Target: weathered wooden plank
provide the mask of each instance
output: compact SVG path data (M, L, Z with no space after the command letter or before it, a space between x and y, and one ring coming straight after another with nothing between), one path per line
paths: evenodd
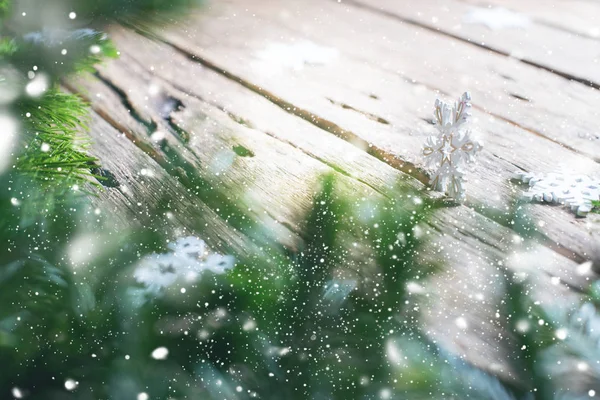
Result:
M361 181L378 190L385 190L385 183L393 180L393 176L402 176L397 171L371 157L331 135L327 135L307 122L282 110L263 98L179 54L163 44L153 42L134 34L123 31L114 35L124 52L122 65L117 62L108 67L105 72L108 76L120 76L112 70L131 69L132 76L143 76L149 73L148 69L152 69L152 77L147 79L163 79L170 84L175 84L182 79L189 82L186 86L187 93L205 101L209 101L219 109L224 109L235 115L234 119L261 131L290 143L297 148ZM567 212L563 212L567 233L577 232L570 240L577 240L582 228L583 224ZM530 208L537 217L557 218L556 213L559 209L539 205ZM506 241L502 236L486 239L493 243ZM160 54L160 57L154 57L150 54ZM495 137L502 138L500 131ZM490 163L496 162L491 158Z
M174 147L186 147L190 153L187 159L197 164L199 170L209 170L215 155L239 143L254 155L240 161L252 160L256 163L234 162L225 172L211 171L220 174L221 189L233 192L243 187L254 191L254 199L241 198L258 210L268 211L271 220L285 221L292 231L302 231L301 215L311 202L311 177L333 166L357 190L365 190L371 195L385 192L386 185L401 173L351 145L276 106L264 98L180 55L168 53L169 48L138 37L135 45L146 54L160 54L160 59L169 61L162 64L153 59L139 59L137 64L124 44L124 37L117 37L117 42L123 53L123 60L111 64L101 71L102 80L92 79L78 83L87 87L88 95L94 100L94 108L102 115L113 116L112 124L127 132L130 138L144 142L136 145L161 152L147 137L162 129ZM434 238L442 245L434 245L438 255L450 266L445 275L439 275L432 284L446 285L451 276L461 276L465 283L473 271L494 271L499 260L510 251L514 233L465 207L456 207L445 210L436 217ZM448 334L449 327L439 318L431 318L429 322L432 334L452 347L459 336L463 340L468 338L478 345L464 351L454 345L457 351L484 368L489 366L489 359L498 360L498 373L506 379L514 379L504 342L498 346L495 339L499 335L509 338L500 325L491 324L459 334ZM444 288L446 294L434 298L439 312L447 307L470 317L469 321L490 320L498 307L497 294L486 295L486 301L476 305L464 300L476 293L487 293L491 285L483 272L482 280L452 289ZM576 264L544 248L540 249L540 270L533 271L536 280L547 286L551 276L559 275L561 280L573 285L585 285L585 280L574 274ZM163 74L174 74L194 96L190 96L169 84ZM165 98L179 106L163 108ZM559 258L555 264L545 262L547 256ZM189 143L182 146L180 139L188 133ZM110 157L108 151L101 159ZM548 291L556 297L558 292ZM185 201L195 202L193 197Z
M176 180L164 171L161 166L132 143L126 136L115 129L94 112L92 116L90 135L92 139L90 153L100 159L103 170L109 173L112 179L111 185L97 191L97 198L93 199L101 213L108 216L107 221L114 221L118 229L125 230L139 226L151 226L175 237L193 233L198 226L210 226L203 238L210 246L216 249L228 248L243 252L253 248L252 242L231 227L211 209L194 196ZM163 210L162 214L157 214L156 210Z
M284 60L274 65L275 71L281 73L287 63L288 70L298 63L302 64L302 57L323 57L323 48L302 45L308 40L344 53L358 63L373 66L371 75L360 75L363 81L369 76L369 83L385 82L389 75L402 75L408 82L420 83L430 88L456 96L468 88L477 100L477 105L490 113L594 158L600 153L600 132L595 121L598 114L596 104L600 104L600 92L507 57L488 52L471 45L425 29L403 23L397 19L366 12L361 8L342 3L311 1L301 4L281 1L262 4L255 0L242 4L231 0L213 4L210 9L177 30L171 29L162 33L164 38L175 44L204 55L219 63L218 67L227 67L227 63L219 61L212 53L223 52L224 48L246 50L246 63L237 67L253 72L273 60L279 51ZM243 55L231 51L227 56L229 62L241 61ZM344 56L336 64L341 72L346 68ZM297 43L299 56L290 56L295 48L285 46ZM266 75L273 71L272 67L261 72ZM353 39L348 41L348 36L353 34Z
M380 12L392 17L472 43L495 52L515 58L563 76L580 81L596 88L600 88L600 71L599 67L600 41L540 24L517 20L513 15L494 14L494 9L469 5L457 0L444 1L440 0L427 0L416 3L401 3L391 0L350 0L346 4L358 4L373 12ZM521 29L509 25L499 29L491 29L484 23L522 25ZM481 16L483 11L490 14Z
M204 33L214 27L209 23L201 29L170 31L163 34L183 49L187 49L206 65L225 70L243 80L244 85L253 85L252 89L294 113L349 141L358 142L372 153L376 153L391 164L398 163L396 156L409 162L408 166L394 165L407 172L420 162L420 149L424 138L419 132L430 132L433 128L422 119L429 119L432 99L437 95L425 86L412 84L401 77L340 54L332 64L304 68L298 72L286 68L285 73L265 74L261 69L252 68L256 63L264 62L259 55L275 37L275 42L298 43L307 38L275 23L269 23L247 15L250 21L240 20L246 9L246 2L236 14L235 8L227 8L228 15L237 14L235 24L217 24L217 33ZM509 199L521 189L510 184L509 178L515 170L552 170L557 167L556 158L574 170L589 173L598 173L598 165L578 154L504 121L476 111L476 127L485 134L487 150L483 154L468 186L474 205L503 210ZM588 224L576 220L565 210L533 205L530 210L544 223L544 231L553 242L584 259L590 256L594 242ZM167 74L177 68L177 77L187 76L189 90L199 91L201 85L194 82L195 78L175 63L167 64L154 57L150 64L156 65L156 73ZM249 33L241 39L224 31L223 25L241 27ZM141 56L137 43L121 44L129 53ZM297 24L311 24L312 18L307 17ZM402 93L403 106L398 105L398 93ZM219 41L212 41L213 36L220 37ZM169 80L176 82L172 73ZM371 79L354 79L358 76ZM346 43L344 50L350 52ZM257 10L257 15L266 12ZM323 29L310 25L319 31Z
M528 15L536 22L542 24L596 39L600 39L600 4L594 1L580 0L561 1L531 0L527 1L515 0L460 0L466 3L481 7L503 7Z

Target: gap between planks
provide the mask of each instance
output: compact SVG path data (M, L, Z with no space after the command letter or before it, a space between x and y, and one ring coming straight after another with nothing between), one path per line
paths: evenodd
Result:
M475 245L474 260L468 262L466 266L473 268L477 270L481 268L482 273L485 270L494 269L487 259L481 259L476 253L486 253L489 251L493 253L495 258L502 258L504 255L500 249L492 250L489 243L498 243L499 238L491 235L489 240L482 241L481 235L471 235L471 239L465 238L461 232L469 232L469 229L474 229L478 231L482 229L481 222L485 221L486 219L462 207L458 207L460 208L447 210L444 214L453 214L458 211L455 222L449 221L443 222L448 227L443 229L450 234L442 241L447 243L446 247L452 254L459 255L456 251L452 250L452 242L448 242L449 238L452 237L460 242L471 243L470 247ZM486 367L486 362L490 359L499 360L501 365L500 368L503 371L493 371L503 376L506 379L515 379L515 374L510 371L510 367L506 364L507 360L501 353L499 348L493 348L489 347L490 341L484 338L476 339L488 331L484 329L474 337L464 333L458 334L457 332L449 333L447 328L435 327L431 327L433 335L437 335L440 341L447 340L459 335L463 344L454 349L460 354L468 354L470 359L481 366ZM144 124L134 121L130 111L134 111L147 123L153 120L153 117L148 115L149 111L145 111L143 98L131 98L128 100L131 108L129 111L123 109L124 105L118 100L119 94L114 92L113 88L106 85L105 81L99 81L109 90L113 90L113 99L107 99L113 105L112 111L103 113L106 115L111 115L116 112L115 120L119 118L126 119L129 115L130 123L118 122L118 130L131 131L131 128L136 129L143 134L146 134ZM488 314L485 307L472 304L463 311L469 314L473 322L486 320ZM465 231L464 225L466 214L461 218L460 213L472 213L473 222L468 222L473 225ZM454 291L450 291L445 295L441 296L442 299L452 299L456 300L458 293ZM551 257L557 257L560 261L560 256L553 255L541 249L541 253ZM468 347L464 348L464 343L473 343L473 352ZM97 99L94 103L97 109L107 103L99 103ZM439 302L435 312L442 312L443 308ZM121 83L134 81L124 76ZM443 284L448 281L441 278L436 284ZM133 140L141 140L143 137L136 136L132 134ZM560 264L561 268L566 264L563 260ZM490 224L492 221L486 221L484 225ZM135 85L145 87L148 83L140 85ZM485 300L491 302L494 300L488 298ZM431 321L436 321L435 316ZM496 230L502 230L499 226ZM567 281L569 272L567 269ZM490 235L491 231L485 234ZM533 274L538 272L531 271ZM458 224L456 227L452 224ZM454 304L449 301L448 304ZM456 313L457 309L452 312ZM231 115L227 117L231 119Z
M279 97L260 86L232 73L225 68L221 67L199 55L179 46L172 42L148 32L141 32L162 43L173 48L188 58L251 90L272 102L284 110L305 120L324 130L352 143L369 154L403 172L408 173L422 182L427 182L424 172L413 164L402 159L396 155L368 142L351 131L343 128L327 119L318 117L312 112L301 108ZM544 244L561 254L581 263L589 257L589 252L582 253L577 250L566 247L557 240L544 236ZM486 212L476 201L469 204L485 215L492 218L497 222L501 222L494 213ZM569 214L566 218L572 218Z

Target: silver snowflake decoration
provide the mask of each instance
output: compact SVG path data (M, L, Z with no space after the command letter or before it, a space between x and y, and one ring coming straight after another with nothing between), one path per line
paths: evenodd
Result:
M463 201L466 197L464 186L464 168L467 163L473 161L475 156L482 148L481 143L474 139L470 131L463 128L468 119L471 106L470 102L471 98L469 93L465 92L454 105L449 104L437 99L435 105L434 117L438 133L427 138L423 151L427 168L432 169L431 186L436 190L441 191L458 201Z
M523 198L530 201L544 202L565 205L571 209L578 216L585 216L593 209L593 201L600 201L600 180L591 178L585 175L572 175L560 173L537 174L535 173L517 173L516 178L522 182L529 184L528 190L523 193Z

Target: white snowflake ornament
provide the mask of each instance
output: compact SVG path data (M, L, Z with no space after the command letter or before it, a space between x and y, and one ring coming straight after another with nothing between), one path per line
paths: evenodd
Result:
M523 198L529 201L545 202L555 204L560 204L568 206L577 216L585 216L593 209L593 201L600 201L600 179L593 179L585 175L574 175L558 173L539 174L533 173L517 173L516 178L522 182L529 184L529 189L523 193Z
M430 183L435 190L444 192L449 196L460 202L466 198L464 186L464 166L468 163L473 161L475 156L482 148L481 143L472 137L470 130L461 129L468 119L471 106L470 102L471 98L469 93L465 92L453 106L438 99L435 104L434 118L438 133L427 138L423 151L427 168L433 170Z

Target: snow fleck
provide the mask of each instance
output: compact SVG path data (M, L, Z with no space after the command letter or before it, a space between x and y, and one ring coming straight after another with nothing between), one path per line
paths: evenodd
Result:
M19 206L20 205L20 201L16 198L11 198L11 205L15 206Z
M137 395L137 400L149 400L149 395L147 393L143 392L142 392Z
M388 359L391 363L395 365L400 366L404 364L404 356L401 350L397 344L392 340L390 339L386 341L385 347L385 351Z
M473 8L467 13L463 19L464 23L485 25L488 28L492 30L497 30L515 28L521 29L529 27L531 23L530 18L523 14L519 13L500 7L495 7L493 8Z
M250 320L245 321L242 327L243 330L246 331L251 331L256 329L256 325L257 326L255 321L251 319L248 319Z
M587 275L591 273L592 269L592 265L593 265L592 261L587 261L577 266L576 272L580 275Z
M21 389L17 387L13 387L11 392L14 398L19 399L20 399L24 398L24 394L22 390Z
M380 390L379 395L380 399L384 400L391 399L392 397L392 392L389 388L385 388Z
M151 134L150 139L154 142L159 142L165 139L166 136L164 132L162 131L155 131L155 132Z
M74 266L79 266L90 261L102 251L97 244L97 236L90 234L81 234L74 237L69 243L67 249L67 256L70 262Z
M291 349L288 347L283 347L285 348L281 348L278 352L279 357L280 356L284 356L288 354L289 353Z
M101 52L101 47L97 45L94 45L90 46L90 53L95 54L97 54Z
M78 382L70 378L65 380L64 386L68 391L72 391L76 389L79 384Z
M595 390L589 390L588 394L589 396L590 397L594 397L596 393Z
M524 320L521 320L517 321L515 328L519 333L526 333L529 331L530 327L530 323L526 320L522 319Z
M69 15L69 17L71 20L76 19L77 16L75 12L70 12Z
M567 329L563 328L560 328L555 331L555 335L557 339L561 340L561 341L566 339L568 334L568 333Z
M202 329L197 332L197 337L201 340L206 340L210 335L210 334L206 329Z
M466 319L463 317L459 317L455 319L455 325L461 329L467 329L468 325Z
M408 281L406 285L406 289L409 293L414 294L423 294L427 291L426 290L423 286L418 283L414 281Z
M151 357L157 360L165 360L168 356L169 352L167 348L165 347L158 347L151 353Z
M43 152L48 152L50 149L50 145L47 143L42 143L40 149Z
M154 177L155 175L153 170L147 168L143 168L140 170L140 174L143 176Z
M48 77L44 74L41 73L36 75L34 79L33 79L26 85L25 90L28 95L35 98L39 97L47 91L50 85Z

